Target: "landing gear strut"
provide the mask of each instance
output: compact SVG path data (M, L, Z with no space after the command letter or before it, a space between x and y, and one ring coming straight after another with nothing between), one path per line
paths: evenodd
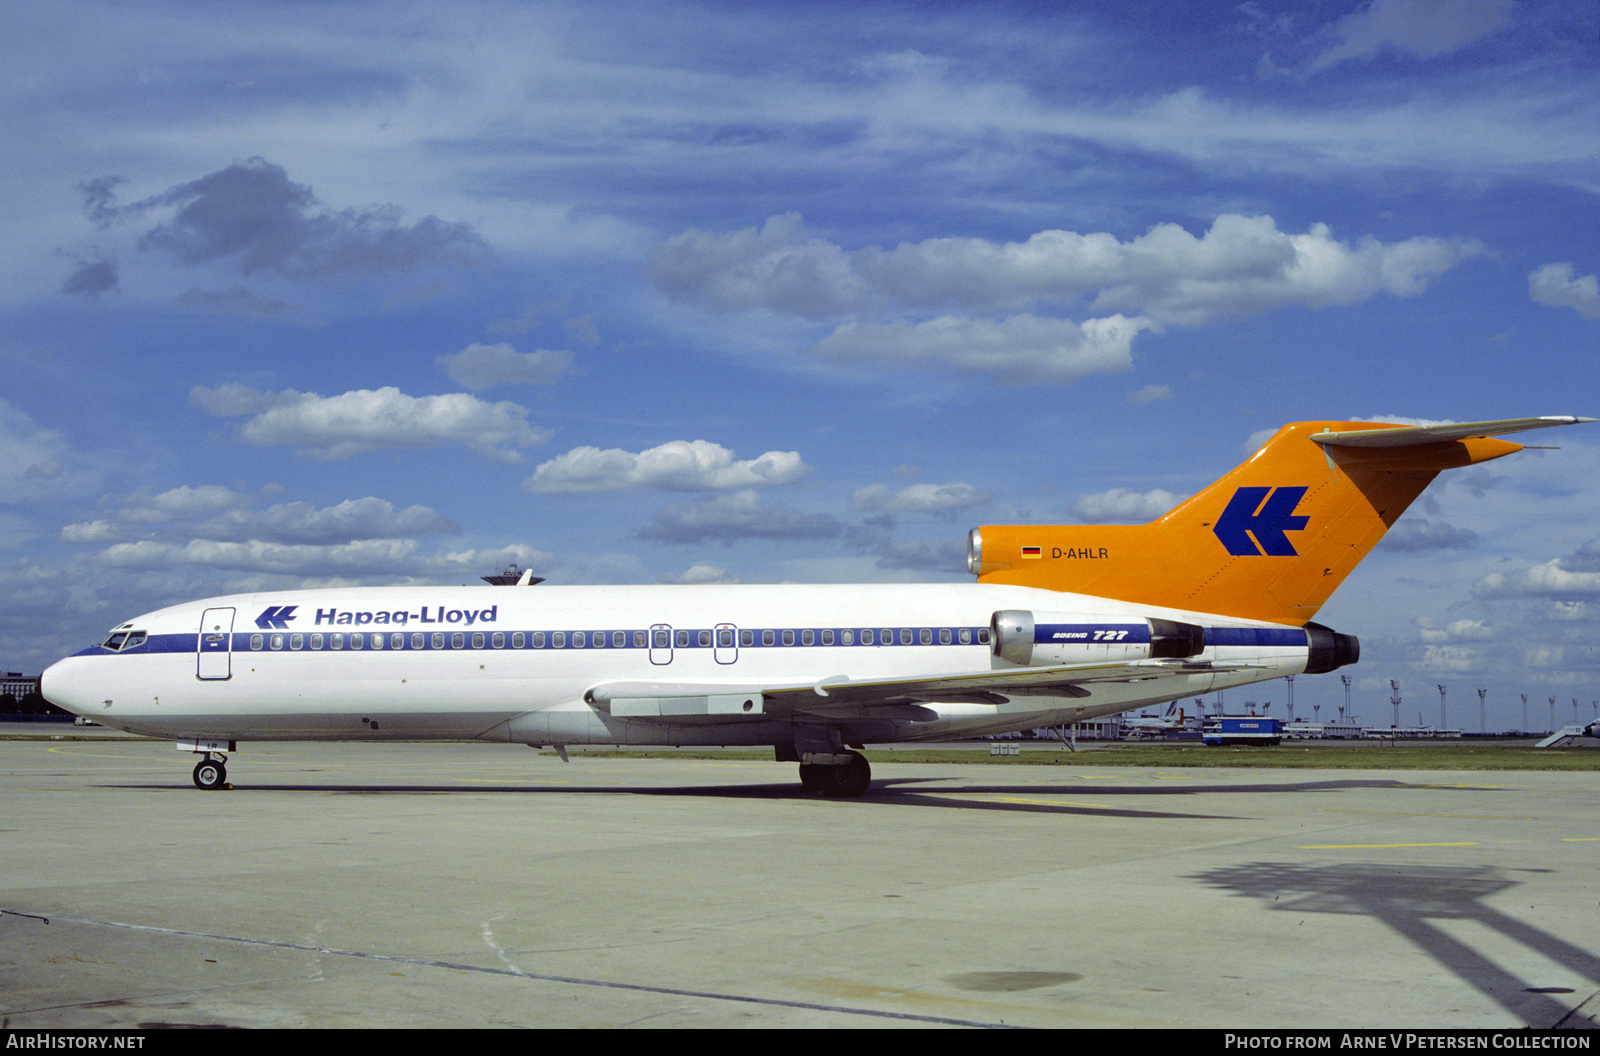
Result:
M227 777L224 759L208 755L197 764L193 772L193 779L196 787L202 790L216 790L225 786Z
M835 797L859 797L869 789L871 777L870 764L860 752L850 750L831 755L831 762L802 762L798 770L803 791ZM814 755L810 758L830 758Z

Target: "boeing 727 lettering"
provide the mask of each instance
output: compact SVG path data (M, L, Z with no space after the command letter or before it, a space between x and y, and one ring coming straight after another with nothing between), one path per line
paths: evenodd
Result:
M1148 525L986 526L969 532L968 565L977 582L947 585L471 587L335 588L231 595L162 609L120 624L102 641L47 668L40 689L50 702L110 728L176 740L179 749L201 755L193 780L202 790L227 787L226 756L248 741L456 739L564 747L571 745L772 746L778 760L798 763L806 791L858 797L870 786L867 744L942 740L1057 726L1289 675L1326 673L1358 661L1359 640L1312 622L1317 610L1438 473L1521 451L1500 435L1594 420L1545 417L1424 427L1342 422L1290 423L1231 473Z

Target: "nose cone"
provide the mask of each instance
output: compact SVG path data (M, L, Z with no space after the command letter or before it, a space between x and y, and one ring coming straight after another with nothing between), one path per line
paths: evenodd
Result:
M49 703L75 714L91 717L99 702L92 700L93 688L88 685L83 672L84 658L75 656L63 659L47 668L41 676L40 693Z

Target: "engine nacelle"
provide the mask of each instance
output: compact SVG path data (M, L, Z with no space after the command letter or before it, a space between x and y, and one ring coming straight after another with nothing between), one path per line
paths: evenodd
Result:
M1155 618L1085 613L1037 613L1026 610L996 610L991 619L991 643L994 655L1018 665L1044 665L1193 657L1205 649L1205 629L1197 625Z
M1340 667L1358 662L1360 655L1359 639L1355 636L1339 633L1317 623L1307 623L1304 628L1307 637L1308 655L1306 674L1328 673Z

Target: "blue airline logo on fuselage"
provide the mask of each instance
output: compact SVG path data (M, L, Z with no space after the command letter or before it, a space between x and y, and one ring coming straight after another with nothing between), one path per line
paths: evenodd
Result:
M478 623L493 623L498 621L498 604L482 609L447 609L443 606L422 606L420 612L412 612L407 609L392 611L357 611L334 608L315 608L315 626L330 625L334 626L395 625L405 625L411 622L426 624L443 623L471 626ZM286 630L295 618L298 605L275 606L267 607L255 620L255 625L264 630Z
M297 606L293 605L286 606L271 606L264 610L255 620L256 626L263 629L287 629L289 620L293 619Z
M1214 533L1232 556L1297 556L1297 552L1287 537L1286 532L1305 530L1310 517L1294 515L1294 510L1308 489L1304 487L1240 487L1234 494L1213 528Z

